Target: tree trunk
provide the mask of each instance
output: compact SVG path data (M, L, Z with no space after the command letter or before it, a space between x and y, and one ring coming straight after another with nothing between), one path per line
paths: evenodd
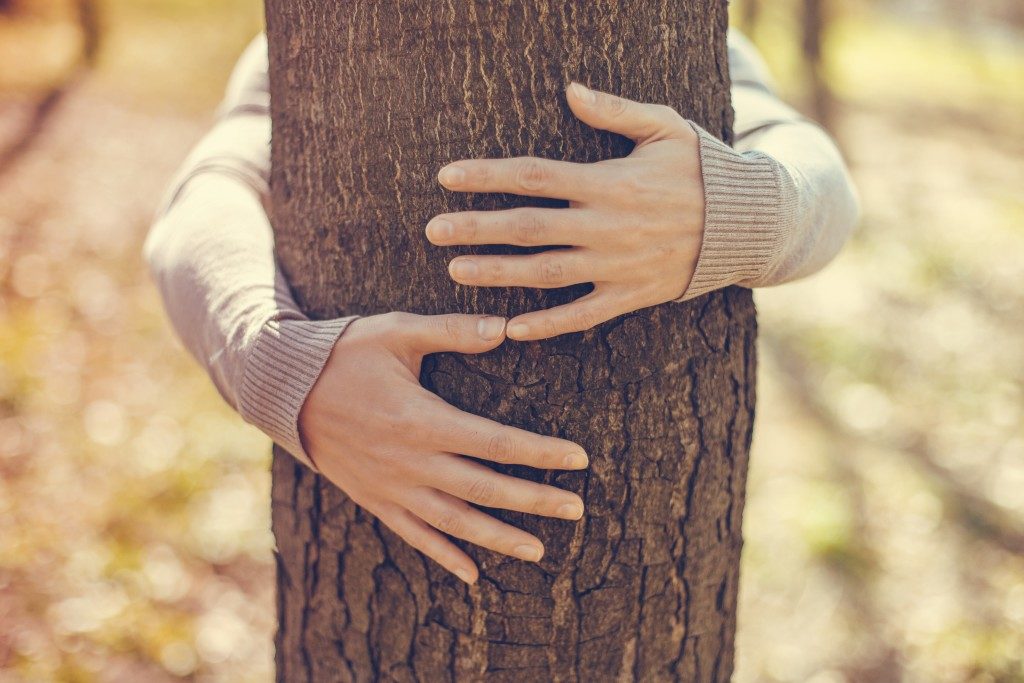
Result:
M808 90L809 108L814 119L826 127L831 127L833 120L832 112L833 108L832 95L825 73L825 66L823 62L823 41L827 23L828 6L821 0L803 0L803 7L801 21L803 35L802 42L806 75L809 83Z
M278 680L506 681L728 680L732 670L743 501L754 404L755 320L750 290L730 287L684 304L670 303L624 316L586 332L533 343L509 342L480 357L442 353L425 359L421 381L455 406L519 427L578 441L592 457L588 471L556 472L513 466L495 468L576 491L585 501L587 513L578 523L489 509L490 514L535 533L548 549L540 564L520 561L456 540L480 565L480 581L470 588L408 545L336 488L277 451L274 462L273 525L279 550ZM543 290L470 288L452 283L445 265L457 250L434 248L423 237L424 223L439 212L565 202L448 193L435 181L438 168L460 158L532 155L586 162L629 154L632 142L579 124L565 104L563 89L571 78L636 100L665 103L728 140L731 125L724 0L679 0L661 3L517 1L497 2L398 3L375 0L267 0L273 127L272 205L279 257L301 306L314 318L404 310L418 313L477 312L511 315L576 299L590 287ZM475 249L489 254L518 251L503 247Z

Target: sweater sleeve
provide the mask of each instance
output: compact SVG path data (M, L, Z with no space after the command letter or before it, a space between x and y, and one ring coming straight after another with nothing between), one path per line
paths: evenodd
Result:
M249 45L234 69L213 128L193 148L170 183L145 242L144 255L174 329L186 347L208 373L222 397L244 418L309 467L318 470L303 447L298 431L298 414L339 336L355 316L326 321L310 321L297 306L275 256L273 232L265 209L268 192L270 116L265 36L261 35Z
M776 285L813 274L834 258L851 233L859 215L859 203L853 183L837 148L825 130L778 99L765 66L755 48L742 34L731 28L728 35L729 61L734 111L734 147L728 146L691 121L698 136L705 200L705 229L696 269L686 290L676 301L683 301L732 284L751 288Z

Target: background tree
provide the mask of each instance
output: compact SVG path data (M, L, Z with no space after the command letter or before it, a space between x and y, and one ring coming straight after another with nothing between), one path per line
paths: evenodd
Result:
M809 107L813 118L827 127L831 125L833 118L832 111L833 107L832 94L825 73L825 66L823 62L823 41L828 22L829 5L821 0L803 0L801 16L802 38L802 47L809 94Z
M539 564L527 563L459 542L480 566L480 581L470 588L412 548L332 485L278 451L274 462L273 523L279 549L277 665L280 680L472 680L486 672L491 680L607 680L614 675L645 680L729 680L732 669L742 512L754 397L754 311L749 290L731 287L684 304L667 304L622 317L585 332L533 343L509 343L481 357L439 353L424 362L422 383L458 407L527 429L576 441L588 449L592 466L585 472L546 472L510 465L504 471L573 489L587 502L584 520L569 522L495 509L494 516L535 533L549 550ZM454 285L446 272L446 255L423 238L425 221L440 212L559 202L495 195L455 195L442 191L434 175L443 164L461 158L530 155L586 162L629 154L631 141L588 128L573 118L562 93L570 78L640 101L663 103L728 139L731 123L726 46L726 3L721 0L682 0L672 3L392 3L363 0L341 3L268 0L273 133L273 213L280 259L301 305L313 318L403 310L426 314L460 311L510 315L566 302L587 292L587 285L556 290L478 289ZM508 253L512 247L475 250Z
M761 0L743 0L740 5L739 17L745 32L752 34L758 25L761 14Z
M100 49L101 28L95 0L75 0L65 9L71 13L80 33L80 47L75 60L61 79L50 86L29 106L22 125L17 127L9 142L5 140L0 141L0 178L9 171L46 127L47 123L67 94L94 68ZM23 6L24 0L20 3L16 0L0 0L0 17L34 9L30 6Z

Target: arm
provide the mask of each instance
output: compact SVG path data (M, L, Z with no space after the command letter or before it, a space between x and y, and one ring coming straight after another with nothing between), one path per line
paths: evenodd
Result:
M588 458L578 444L513 428L456 409L418 384L422 357L435 352L481 353L505 341L505 318L479 315L422 316L403 313L309 321L297 307L274 256L274 238L264 205L267 195L269 131L266 43L262 36L253 42L235 69L216 124L191 153L172 182L145 243L145 255L176 332L233 407L302 462L323 475L410 544L471 584L476 580L477 566L445 533L523 560L538 561L545 550L539 539L470 505L475 504L571 520L582 518L582 498L560 488L496 472L473 458L547 469L581 469L588 466Z
M524 314L508 321L508 337L518 340L533 340L586 329L623 314L669 301L684 301L732 284L750 287L774 285L813 273L835 256L852 229L858 213L856 195L839 152L823 130L775 98L757 53L741 35L731 30L728 38L737 148L731 148L667 106L641 103L573 84L565 91L569 106L583 123L629 137L636 143L629 156L585 165L535 158L458 160L440 170L439 181L450 190L472 192L500 192L570 200L567 208L466 212L437 216L426 226L427 238L437 245L500 244L567 247L526 256L459 256L450 262L450 274L458 283L480 286L557 287L592 282L594 290L569 304Z
M145 243L144 253L172 323L186 347L207 371L221 395L248 422L255 425L307 466L314 467L298 435L297 415L336 341L353 317L324 321L311 321L297 308L273 253L273 234L263 205L268 189L270 117L265 38L260 36L246 49L233 72L214 127L190 153L173 180Z
M839 151L825 130L775 97L767 69L754 47L740 32L729 31L729 59L735 117L733 149L694 125L699 137L705 200L705 225L700 255L692 280L679 302L734 283L746 287L772 286L810 275L834 258L851 233L859 213L856 191Z

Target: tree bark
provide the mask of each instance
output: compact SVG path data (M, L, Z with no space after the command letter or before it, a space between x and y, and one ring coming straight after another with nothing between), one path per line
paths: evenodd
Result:
M456 540L480 565L480 581L470 588L408 545L335 487L277 451L273 471L273 525L278 547L279 624L277 654L278 680L514 681L728 680L732 673L742 516L754 401L755 319L750 290L731 287L683 304L670 303L624 316L585 332L532 343L509 342L482 356L440 354L426 358L420 380L455 406L519 427L578 441L592 457L584 472L539 471L515 465L495 469L576 491L586 501L586 516L577 523L491 509L489 513L538 535L548 550L539 564L520 561ZM435 179L441 165L460 158L532 155L586 162L629 154L631 141L590 129L573 118L562 92L570 79L641 101L664 103L728 140L731 123L724 0L684 0L656 3L552 1L411 3L372 1L267 0L273 131L272 207L279 257L300 304L313 318L403 310L419 313L474 312L510 315L566 302L588 291L589 285L553 290L471 288L452 283L445 265L457 250L433 248L423 236L424 223L439 212L527 205L565 206L565 202L445 192ZM474 250L489 253L523 251L500 246Z

